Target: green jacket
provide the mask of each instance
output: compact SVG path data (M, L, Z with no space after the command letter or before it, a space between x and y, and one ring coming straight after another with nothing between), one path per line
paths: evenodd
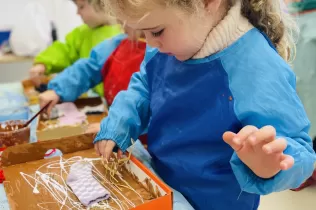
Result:
M66 68L74 63L81 58L85 58L89 57L90 51L97 45L104 40L112 37L121 33L121 29L120 25L114 25L110 26L108 25L97 28L91 29L87 25L83 25L76 28L66 36L65 42L56 41L50 46L38 55L36 57L34 63L40 63L45 65L46 69L46 74L48 75L61 72ZM102 83L94 88L94 89L99 95L103 96L103 88Z
M289 5L290 11L293 12L300 12L308 10L316 9L316 0L303 0L300 2L294 2Z

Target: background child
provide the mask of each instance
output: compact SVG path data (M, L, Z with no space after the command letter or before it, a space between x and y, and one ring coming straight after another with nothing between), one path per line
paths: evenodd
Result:
M270 0L214 0L210 1L198 0L186 1L164 0L105 0L120 20L126 20L126 24L145 33L148 44L156 48L148 48L140 72L133 74L128 90L119 93L109 111L109 116L102 121L100 131L95 140L96 151L107 160L116 144L124 152L131 144L131 138L135 139L148 129L148 146L156 171L165 182L185 196L195 209L205 209L224 210L228 209L249 210L258 208L260 195L284 190L299 186L312 173L316 158L308 135L309 123L301 103L295 91L295 76L284 60L288 60L292 54L291 22L288 16L281 11L279 2Z
M40 103L43 108L48 102L53 101L47 111L49 115L53 106L60 101L75 101L79 96L90 88L103 81L104 87L104 96L108 104L111 105L115 96L119 91L127 89L131 77L133 73L139 71L141 63L144 57L146 44L140 37L139 33L127 27L125 28L126 34L122 34L104 41L93 49L89 58L79 60L65 70L48 83L48 90L40 95ZM99 125L92 125L90 130L87 132L95 132L99 131Z
M72 32L67 35L65 43L62 43L58 41L54 42L51 46L37 56L34 61L34 65L30 70L30 76L35 85L39 86L41 82L41 78L44 74L48 75L60 72L81 58L85 58L89 56L91 49L104 40L113 37L121 32L120 25L110 25L109 21L110 19L105 17L101 4L99 0L91 4L91 0L74 0L78 8L78 13L86 24L76 28ZM101 84L94 89L98 94L103 95L103 86Z

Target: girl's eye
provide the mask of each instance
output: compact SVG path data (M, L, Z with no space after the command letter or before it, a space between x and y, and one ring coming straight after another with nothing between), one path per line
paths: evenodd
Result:
M77 4L77 6L79 9L83 9L85 6L85 4Z
M157 32L151 32L153 37L157 37L161 36L164 31L164 29L161 30Z

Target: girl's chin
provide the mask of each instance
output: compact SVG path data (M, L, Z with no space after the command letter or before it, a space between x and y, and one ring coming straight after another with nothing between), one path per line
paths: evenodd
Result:
M181 55L172 55L175 56L176 59L180 61L185 61L190 59L192 57Z

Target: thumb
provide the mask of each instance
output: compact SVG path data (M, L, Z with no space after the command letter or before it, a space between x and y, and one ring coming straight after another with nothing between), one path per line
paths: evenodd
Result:
M225 132L223 135L223 140L229 145L237 152L242 148L242 143L238 141L236 141L235 136L238 136L235 133L231 132Z
M46 112L49 117L50 117L51 113L52 110L56 103L55 101L49 101L51 102L47 102L51 104L47 107Z

